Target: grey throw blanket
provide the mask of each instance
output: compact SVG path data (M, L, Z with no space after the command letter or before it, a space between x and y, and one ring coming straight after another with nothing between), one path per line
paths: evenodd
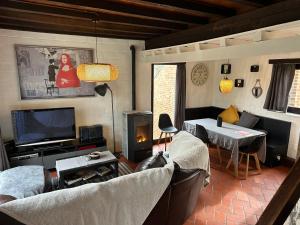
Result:
M45 185L44 171L42 166L21 166L6 170L0 173L0 194L5 195L9 195L13 196L18 199L19 199L43 193Z

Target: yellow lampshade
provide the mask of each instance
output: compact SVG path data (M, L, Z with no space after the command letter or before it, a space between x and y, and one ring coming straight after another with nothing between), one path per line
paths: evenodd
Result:
M118 69L114 66L110 64L80 64L77 68L77 75L79 79L79 80L89 82L103 82L110 81L118 79Z
M233 88L233 81L228 79L226 76L225 78L220 81L219 88L220 92L226 94L231 92Z

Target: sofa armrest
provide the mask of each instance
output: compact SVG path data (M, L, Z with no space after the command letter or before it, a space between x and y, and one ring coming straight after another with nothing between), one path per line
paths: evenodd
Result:
M16 198L10 195L1 195L0 193L0 205L10 201L16 200Z

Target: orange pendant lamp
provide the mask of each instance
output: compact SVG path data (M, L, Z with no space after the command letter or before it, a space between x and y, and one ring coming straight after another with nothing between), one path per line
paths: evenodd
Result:
M226 94L232 92L233 86L234 86L233 81L234 80L231 80L226 77L225 77L220 81L219 88L220 92L224 94Z
M87 82L105 82L115 80L119 79L118 78L118 69L114 66L110 64L104 64L97 63L93 64L80 64L77 68L77 75L80 80Z
M97 41L97 39L96 25L99 21L99 19L94 19L96 20L93 20L95 27L96 47L96 56L97 62L92 64L80 64L77 68L77 75L79 79L79 80L87 82L106 82L118 79L118 75L119 73L118 69L114 66L110 64L106 64L98 63Z

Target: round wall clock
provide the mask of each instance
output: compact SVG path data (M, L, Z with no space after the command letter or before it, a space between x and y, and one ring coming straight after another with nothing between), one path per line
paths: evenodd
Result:
M193 84L198 86L203 85L206 81L208 77L208 72L207 68L204 64L200 63L194 66L191 73L191 79L193 83Z

